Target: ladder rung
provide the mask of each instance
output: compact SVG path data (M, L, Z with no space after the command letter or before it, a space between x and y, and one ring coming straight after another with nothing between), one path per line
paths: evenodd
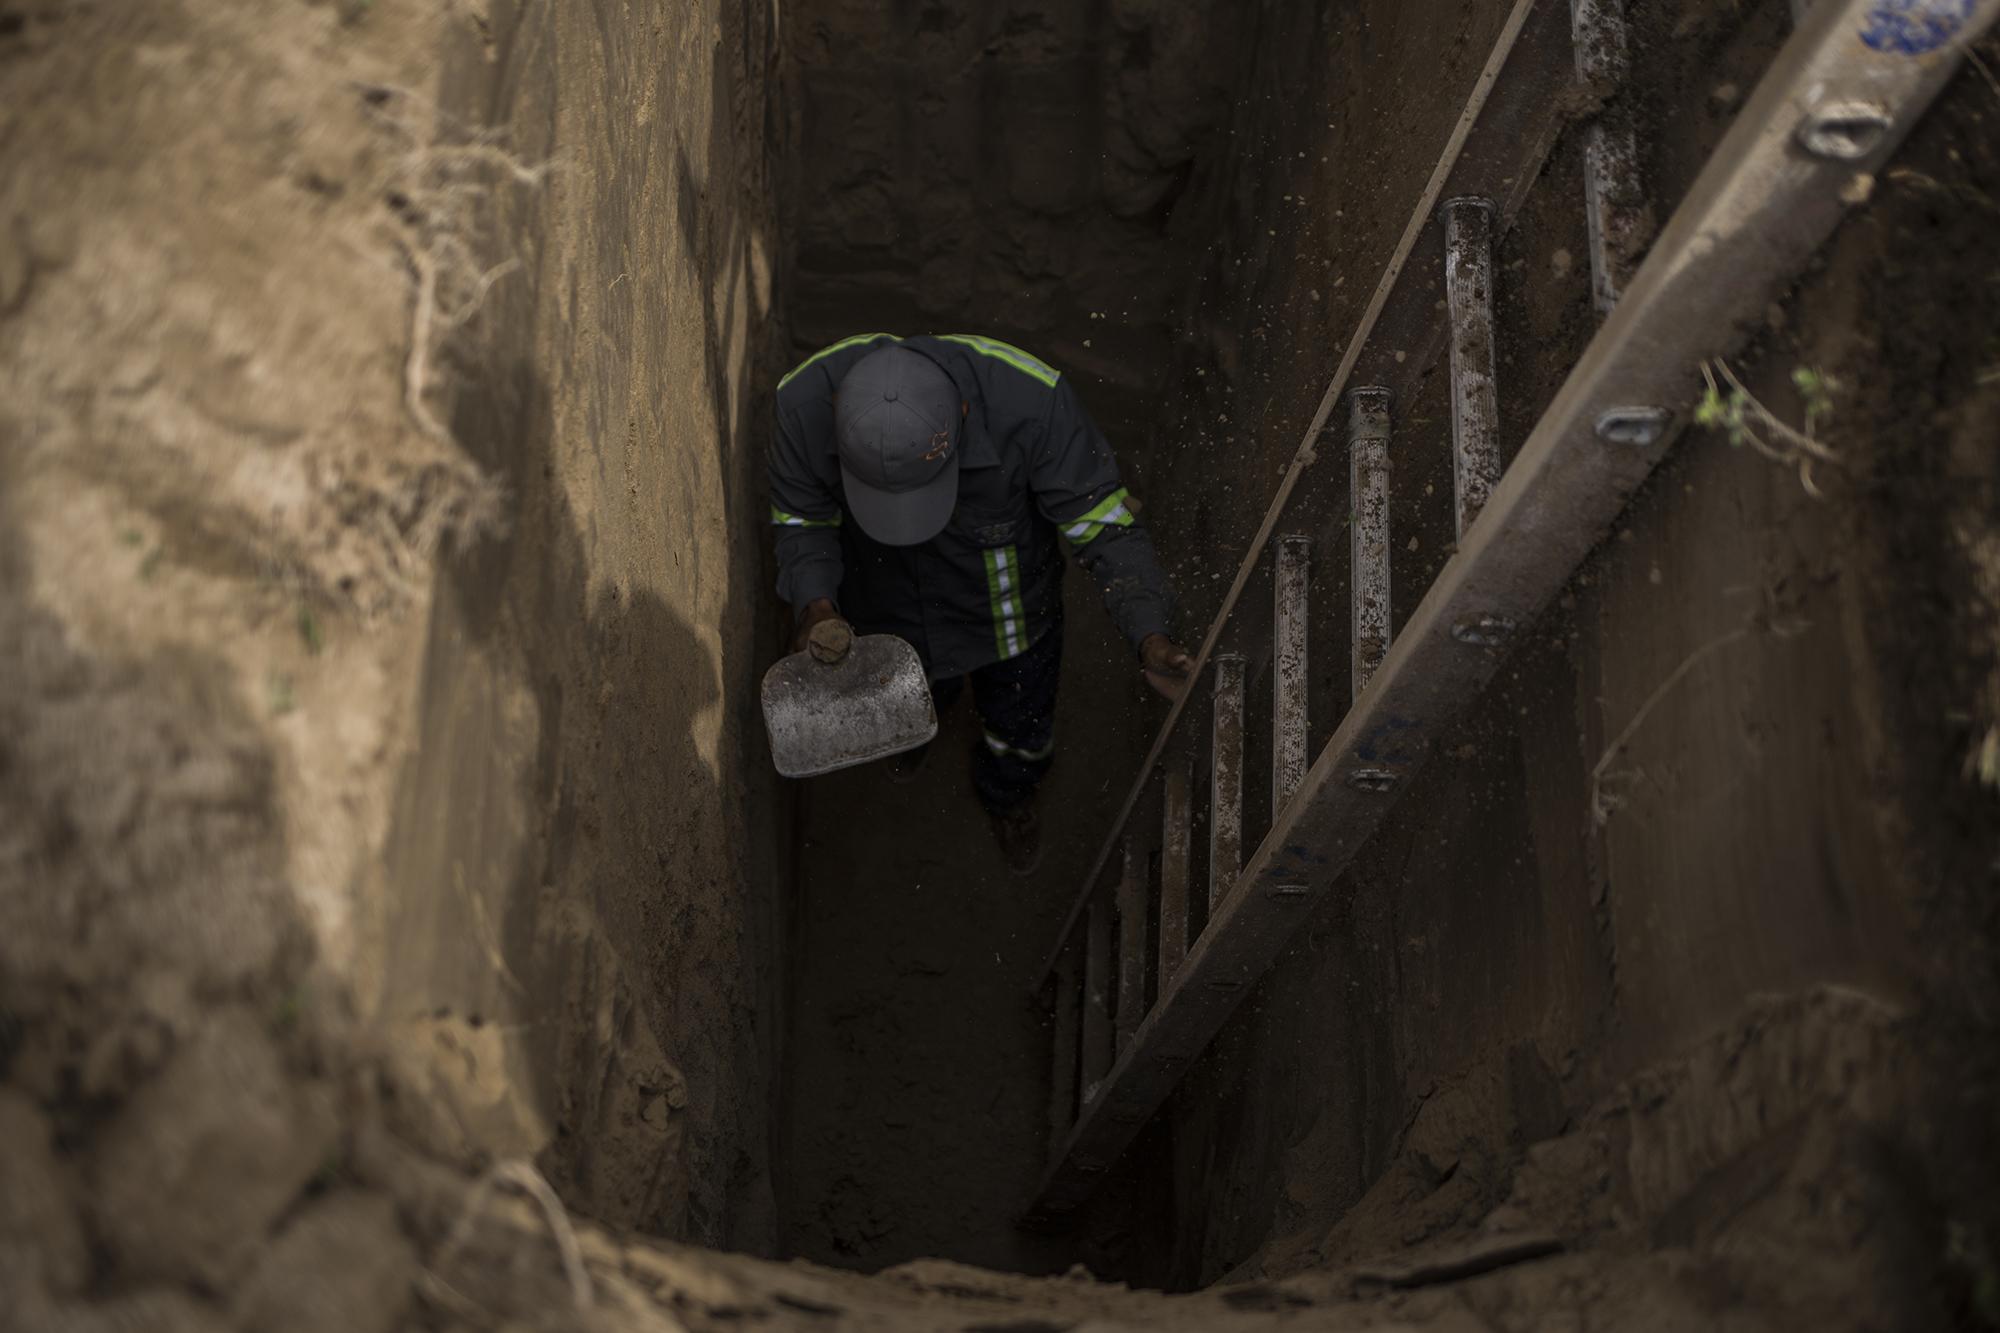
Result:
M1481 198L1456 198L1445 205L1446 237L1445 281L1450 330L1449 349L1453 410L1453 442L1456 531L1461 543L1499 481L1500 469L1497 392L1494 370L1492 204Z
M1054 975L1054 1023L1050 1105L1051 1147L1060 1143L1075 1120L1081 1047L1081 1023L1084 998L1081 953L1085 941L1072 937L1058 959Z
M1642 192L1636 137L1629 128L1614 128L1599 122L1587 128L1584 146L1586 209L1595 309L1600 320L1609 316L1630 279L1650 237L1652 225Z
M1608 124L1601 118L1586 128L1583 153L1586 209L1594 304L1600 320L1609 316L1651 238L1653 222L1643 192L1636 138L1630 127ZM1576 70L1584 85L1608 92L1623 84L1629 64L1625 0L1571 0Z
M1125 843L1122 872L1118 888L1119 949L1116 1027L1117 1051L1122 1051L1136 1032L1144 1016L1147 954L1147 922L1148 854L1135 838L1128 838Z
M1575 69L1580 79L1591 89L1603 91L1621 84L1626 77L1629 48L1624 0L1571 0L1571 22Z
M1308 735L1308 647L1307 628L1310 539L1301 535L1289 535L1279 538L1274 581L1273 678L1272 816L1275 820L1303 781L1307 765Z
M1350 394L1348 434L1350 455L1351 536L1352 694L1358 698L1386 654L1391 642L1391 523L1389 451L1391 394L1387 388L1359 387Z
M1191 862L1192 817L1190 772L1185 762L1170 763L1165 772L1163 797L1158 985L1164 992L1185 959L1188 943L1188 909Z
M1241 869L1244 779L1245 659L1239 654L1227 653L1214 656L1210 844L1210 871L1207 905L1212 909L1225 898Z
M1080 1065L1082 1089L1081 1105L1088 1106L1111 1066L1113 1056L1112 1001L1112 974L1111 901L1101 892L1091 901L1086 929Z

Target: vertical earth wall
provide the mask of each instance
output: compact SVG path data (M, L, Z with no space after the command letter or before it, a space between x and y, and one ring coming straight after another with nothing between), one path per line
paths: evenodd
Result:
M464 1152L535 1155L575 1206L611 1223L753 1252L773 1245L767 1126L775 1076L780 890L789 863L787 802L764 755L755 684L770 653L760 476L780 256L772 175L784 127L771 116L778 65L774 7L717 2L646 19L614 6L499 5L456 30L440 114L505 146L541 179L500 196L480 262L513 266L488 292L481 339L456 360L453 431L508 490L512 530L448 576L429 626L420 734L403 778L389 858L384 968L378 1005L400 1067L423 1089L420 1134Z
M1912 330L1972 320L1971 342L1992 346L1993 305L1974 308L1950 274L1978 267L1977 219L1994 177L1988 88L1969 74L1938 105L1877 191L1790 298L1771 307L1739 364L1755 394L1796 415L1795 367L1825 372L1839 384L1825 430L1845 457L1816 499L1793 470L1695 429L1532 634L1185 1086L1173 1110L1183 1235L1179 1280L1205 1282L1241 1264L1272 1269L1449 1231L1487 1206L1528 1144L1557 1132L1609 1083L1736 1021L1754 995L1851 987L1939 1032L1967 1030L1970 987L1990 976L1990 935L1966 934L1990 837L1990 793L1967 762L1991 727L1991 562L1977 536L1992 466L1965 453L1994 406L1971 344L1919 347ZM1184 389L1157 442L1156 524L1169 553L1244 547L1280 467L1290 456L1509 6L1496 0L1364 3L1345 7L1259 6L1243 32L1225 187L1177 381ZM1786 5L1634 7L1637 74L1607 113L1636 121L1657 216L1665 219L1789 29ZM1593 332L1577 129L1569 130L1497 255L1501 391L1507 449L1517 448ZM1451 553L1448 386L1440 365L1413 401L1395 404L1393 553L1398 626ZM1348 701L1344 623L1315 645L1315 745ZM1345 621L1345 549L1317 553L1314 598L1326 623ZM1319 446L1320 466L1346 467L1339 412Z

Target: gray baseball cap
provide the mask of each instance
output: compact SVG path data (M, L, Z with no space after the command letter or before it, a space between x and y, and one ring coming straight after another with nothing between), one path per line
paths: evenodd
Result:
M960 393L948 374L931 359L898 344L873 350L851 368L836 387L835 432L847 504L865 534L886 545L909 546L929 540L942 530L957 504L958 437L962 414Z

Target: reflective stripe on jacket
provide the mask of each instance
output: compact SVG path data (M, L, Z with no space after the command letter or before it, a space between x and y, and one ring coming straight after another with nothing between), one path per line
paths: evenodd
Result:
M1062 562L1057 534L1102 588L1107 608L1134 649L1148 634L1169 632L1171 593L1149 538L1132 513L1111 449L1058 371L1010 344L970 334L898 338L864 333L824 348L779 381L769 477L781 596L796 609L823 596L864 632L893 632L914 644L934 679L955 676L1027 651L1049 627L1059 607ZM833 427L833 391L849 367L874 348L895 340L933 360L951 376L968 408L961 441L958 503L941 534L917 547L891 547L870 540L845 511Z

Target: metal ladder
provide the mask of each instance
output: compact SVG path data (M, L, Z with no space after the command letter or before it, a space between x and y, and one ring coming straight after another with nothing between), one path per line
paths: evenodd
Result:
M1503 475L1493 337L1494 245L1520 206L1563 126L1556 91L1572 78L1604 95L1623 84L1627 54L1622 0L1518 0L1196 657L1196 678L1209 680L1207 736L1179 735L1196 690L1173 705L1061 930L1036 988L1052 999L1051 1158L1029 1220L1074 1211L1150 1117L1381 822L1435 741L1487 683L1513 640L1562 589L1675 439L1702 360L1723 351L1787 284L1843 217L1856 175L1877 170L1950 78L1969 45L2000 17L2000 0L1933 5L1950 23L1888 31L1879 0L1816 0L1636 272L1649 225L1632 132L1601 116L1581 136L1597 334ZM1458 546L1392 643L1389 533L1392 412L1441 353L1450 359L1453 504ZM1325 548L1348 526L1352 705L1318 755L1308 762L1307 656L1311 551ZM1270 826L1245 857L1246 686L1268 664L1271 699ZM1338 403L1345 402L1345 475L1310 466ZM1208 787L1206 867L1194 858L1197 778ZM1243 597L1269 551L1270 603ZM1158 806L1157 841L1138 826L1140 808Z

